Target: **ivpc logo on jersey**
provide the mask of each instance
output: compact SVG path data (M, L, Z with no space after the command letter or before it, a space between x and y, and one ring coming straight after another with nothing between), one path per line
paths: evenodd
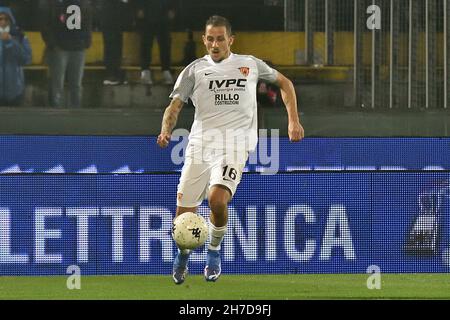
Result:
M221 80L211 80L209 83L209 90L215 92L215 105L239 105L240 95L237 93L229 93L232 92L241 91L245 91L246 87L247 79L225 79Z
M219 80L215 79L217 80L211 80L209 83L209 90L210 90L217 93L218 92L240 91L245 91L247 80L248 79L227 79Z

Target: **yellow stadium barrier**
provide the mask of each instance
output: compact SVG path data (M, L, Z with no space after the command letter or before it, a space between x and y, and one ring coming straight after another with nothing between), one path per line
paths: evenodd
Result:
M254 55L278 66L293 66L299 64L298 59L299 54L305 50L305 34L301 32L237 32L235 42L232 48L233 52L237 53ZM334 60L337 66L353 66L353 32L335 32ZM123 66L139 66L139 59L140 45L139 36L135 33L124 33ZM87 52L86 63L90 65L101 65L103 58L103 40L101 32L93 32L93 44ZM171 32L172 44L171 57L173 65L181 65L184 47L188 39L186 32ZM45 48L44 43L39 32L27 32L33 51L32 65L43 65ZM324 33L318 32L314 34L315 51L322 54L325 44ZM401 35L399 39L401 44L400 53L400 65L406 65L407 35ZM194 32L194 40L197 44L197 57L203 56L205 52L202 40L202 32ZM156 66L160 64L158 44L155 39L152 53L153 57L152 65ZM438 47L437 63L442 65L443 57L443 49ZM370 64L371 58L369 50L364 55L363 60L365 64ZM364 34L365 48L370 44L371 34ZM443 34L438 34L437 42L441 47ZM386 37L385 50L389 50L389 38ZM419 53L418 59L425 60L425 53ZM425 37L423 33L419 37L419 42L424 42Z

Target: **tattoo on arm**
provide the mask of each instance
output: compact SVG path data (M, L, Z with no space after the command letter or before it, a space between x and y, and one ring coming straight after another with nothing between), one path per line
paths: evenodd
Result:
M178 116L182 108L183 104L182 100L174 99L166 109L163 117L162 126L162 132L170 134L174 128L177 122Z

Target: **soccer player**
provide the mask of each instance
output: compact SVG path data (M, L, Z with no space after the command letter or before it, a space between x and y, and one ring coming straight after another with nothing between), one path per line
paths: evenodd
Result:
M209 243L204 274L206 281L216 281L221 273L221 264L220 253L221 243L227 231L228 213L228 204L231 200L241 179L242 173L249 153L255 150L257 142L257 112L256 87L259 79L274 83L280 87L282 98L288 113L288 132L290 141L297 142L304 138L304 131L299 120L296 95L292 82L280 73L262 61L252 56L233 54L231 49L234 39L229 21L225 17L213 16L207 20L203 40L208 54L187 66L179 76L170 97L172 99L163 116L161 132L156 141L161 148L167 147L171 138L171 134L183 105L190 97L195 107L195 117L189 137L189 141L185 154L185 160L177 190L177 205L176 216L189 212L196 212L199 205L207 198L211 212L209 220ZM179 250L173 265L173 279L176 284L183 283L187 274L190 250Z

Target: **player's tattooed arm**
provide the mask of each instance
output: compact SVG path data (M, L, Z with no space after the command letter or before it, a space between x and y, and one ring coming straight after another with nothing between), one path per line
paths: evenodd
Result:
M297 101L295 89L293 83L287 78L282 74L278 72L277 82L280 88L281 93L284 104L285 104L288 116L288 134L291 141L296 142L301 140L304 136L304 130L300 122L298 113L297 108Z
M184 103L179 98L174 98L166 109L163 118L162 123L161 132L158 138L157 142L160 147L163 148L167 147L169 143L171 138L171 134L177 122L178 116L182 108Z

